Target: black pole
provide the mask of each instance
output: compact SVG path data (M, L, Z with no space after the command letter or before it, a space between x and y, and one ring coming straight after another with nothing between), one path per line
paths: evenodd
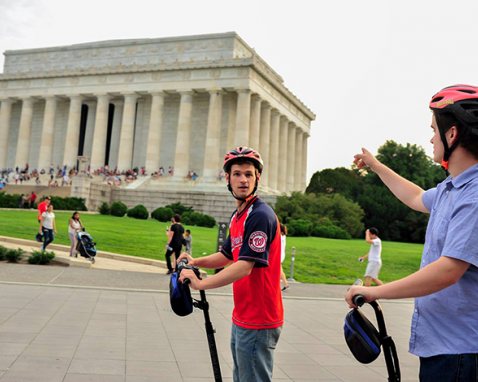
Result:
M205 321L205 328L207 336L209 347L215 382L222 382L222 378L215 339L214 335L215 331L210 320L209 311L209 307L204 290L200 290L201 299L199 309L203 310Z

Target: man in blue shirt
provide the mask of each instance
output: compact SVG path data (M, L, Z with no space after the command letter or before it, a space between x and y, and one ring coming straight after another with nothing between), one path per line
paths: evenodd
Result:
M410 352L420 357L420 382L461 382L478 381L478 299L475 294L478 289L478 88L466 85L457 85L443 89L432 98L430 106L433 113L431 126L433 130L432 138L434 161L441 164L451 175L435 188L426 191L395 173L376 159L368 150L362 148L362 153L355 155L354 163L360 168L366 167L375 172L398 199L415 210L430 214L420 270L402 279L376 287L353 286L347 292L346 301L353 308L352 296L359 294L364 295L367 301L379 299L394 299L416 297L411 329Z

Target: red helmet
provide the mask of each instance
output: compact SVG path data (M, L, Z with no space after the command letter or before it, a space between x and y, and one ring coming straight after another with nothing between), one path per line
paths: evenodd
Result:
M442 161L442 167L448 171L448 162L451 155L454 150L459 144L462 136L458 134L458 139L449 147L445 136L445 132L446 127L442 127L439 122L440 113L451 113L463 129L474 135L478 135L478 88L473 86L459 84L442 89L438 93L433 96L429 106L435 115L439 129L440 137L444 147L444 155Z
M242 160L247 160L251 161L260 173L262 173L263 167L263 162L259 153L255 150L251 148L243 146L245 147L237 147L226 154L224 158L223 168L225 172L228 172L233 164L237 161Z
M433 96L429 106L433 110L440 110L452 113L458 121L462 122L465 126L472 127L474 125L478 125L478 87L467 85L454 85L441 90Z

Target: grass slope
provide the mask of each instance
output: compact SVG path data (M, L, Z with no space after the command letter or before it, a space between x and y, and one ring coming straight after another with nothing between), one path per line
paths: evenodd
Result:
M337 240L311 237L307 238L287 237L287 255L283 265L285 272L289 277L292 247L296 249L294 269L294 277L297 281L311 283L350 284L357 278L361 278L367 264L358 262L358 257L368 252L369 245L363 240ZM126 217L120 218L106 215L82 214L81 219L88 231L97 243L97 248L104 251L163 260L166 242L165 230L168 224L151 219L147 220L139 220ZM403 277L418 270L423 245L392 242L383 242L381 279L387 282ZM0 210L0 235L33 240L38 229L37 210ZM193 256L200 256L216 251L217 228L185 227L191 229L193 238ZM71 212L55 212L58 233L55 239L56 243L69 245L67 227Z

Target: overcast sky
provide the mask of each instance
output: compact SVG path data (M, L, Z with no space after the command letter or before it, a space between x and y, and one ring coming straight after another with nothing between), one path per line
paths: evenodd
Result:
M0 0L0 51L54 46L115 39L152 38L235 31L284 79L285 85L316 114L309 141L308 178L317 170L351 165L354 154L364 146L375 152L389 138L401 143L414 143L423 147L431 155L429 98L444 86L459 83L478 84L478 0L404 0L400 1L362 0L323 1L319 0L244 0L238 1L216 0L178 0L172 1L124 0ZM3 73L3 54L0 63Z

